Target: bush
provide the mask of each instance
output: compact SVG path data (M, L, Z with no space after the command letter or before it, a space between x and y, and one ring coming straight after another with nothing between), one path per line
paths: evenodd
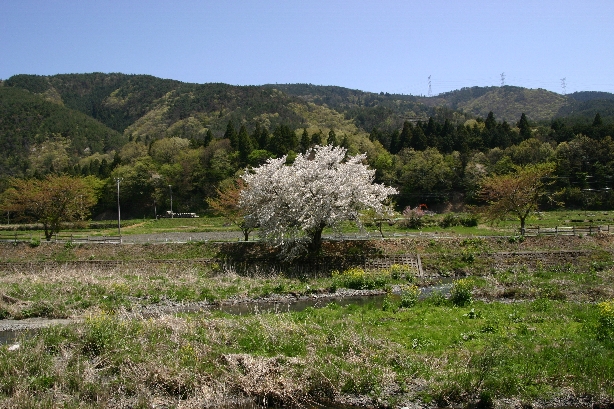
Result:
M379 272L365 271L364 269L357 267L353 267L342 272L334 271L332 275L334 281L333 285L337 288L345 288L361 290L382 288L390 281L390 276L387 271Z
M459 221L462 226L467 227L474 227L478 226L479 222L479 216L477 215L467 215L469 216L461 217Z
M403 278L410 282L413 282L415 277L415 272L410 266L399 264L393 264L388 268L387 273L392 278L396 280Z
M465 306L471 304L472 300L472 294L473 284L472 280L468 279L460 279L455 282L451 290L450 295L450 301L456 306Z
M613 341L612 337L614 336L614 300L609 300L611 301L602 302L597 305L598 309L597 339L604 341L606 340Z
M439 223L440 227L445 228L457 226L461 223L459 219L455 214L451 213L447 213Z
M403 286L401 290L401 299L400 306L403 308L408 308L412 307L417 303L421 290L415 285L409 285L407 286Z

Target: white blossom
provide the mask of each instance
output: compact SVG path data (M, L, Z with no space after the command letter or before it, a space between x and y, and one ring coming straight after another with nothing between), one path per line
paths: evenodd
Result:
M259 225L261 237L284 250L283 254L288 258L293 258L310 250L317 250L320 244L321 234L324 227L333 226L344 220L358 221L358 215L361 210L372 209L379 213L384 213L387 209L384 203L389 196L397 193L395 188L373 183L375 171L368 168L364 163L367 155L363 154L346 158L347 150L341 147L317 146L305 154L299 154L292 165L286 165L286 156L276 159L270 159L263 165L247 172L242 176L248 186L242 191L239 204L245 211L246 217Z

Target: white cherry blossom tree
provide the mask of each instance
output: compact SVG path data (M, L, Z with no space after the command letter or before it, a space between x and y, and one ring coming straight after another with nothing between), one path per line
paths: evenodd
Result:
M347 150L341 147L325 146L316 146L305 154L299 154L291 165L286 165L286 156L276 159L270 159L264 164L247 172L242 176L247 186L242 190L239 203L245 213L245 217L260 227L259 233L261 237L274 245L282 248L282 255L287 259L292 259L307 253L316 254L321 246L322 232L325 227L334 226L342 221L349 220L359 222L358 215L361 210L370 209L383 214L389 210L385 202L389 196L397 193L397 189L373 183L375 171L368 168L364 162L366 158L365 154L345 158Z

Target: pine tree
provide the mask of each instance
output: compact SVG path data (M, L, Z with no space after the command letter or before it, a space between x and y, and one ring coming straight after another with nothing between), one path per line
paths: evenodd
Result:
M420 126L418 126L414 128L414 132L412 133L412 137L410 147L418 151L426 150L427 146L427 138L424 132Z
M315 133L312 134L311 139L311 145L322 145L323 134L322 130L319 130L319 132Z
M306 128L303 128L303 131L300 142L300 148L301 152L306 152L310 145L310 139Z
M413 126L410 121L405 121L398 141L398 151L400 151L406 148L409 148L411 143Z
M246 166L248 157L251 152L252 152L253 148L253 144L245 126L246 125L241 125L239 132L237 136L237 149L239 152L239 158L241 166Z
M338 145L336 137L336 135L333 129L332 128L329 132L327 141L327 145L336 146Z
M231 147L236 150L238 149L238 136L233 124L232 125L232 121L229 120L224 134L224 138L230 140Z
M208 130L206 131L203 143L203 146L208 146L209 144L213 139L213 135L211 130L210 129L206 129Z
M497 124L493 113L494 112L490 111L485 122L485 125L486 129L490 130L494 130Z
M388 149L390 153L395 154L399 152L400 150L399 145L399 141L400 137L399 132L396 128L390 135L390 142L389 149Z
M530 138L532 134L530 125L529 124L525 114L523 112L517 125L520 131L519 134L522 140L525 140Z
M270 136L269 131L266 127L262 127L260 131L259 137L257 139L259 147L259 149L267 149L269 144Z

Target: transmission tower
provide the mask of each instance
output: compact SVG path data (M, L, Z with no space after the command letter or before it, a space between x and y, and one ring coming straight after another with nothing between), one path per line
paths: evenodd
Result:
M428 97L431 97L432 95L431 77L431 75L430 74L428 77Z
M501 86L502 88L505 84L505 74L503 71L500 75L501 79Z
M561 79L561 85L563 93L563 95L566 95L566 77Z

